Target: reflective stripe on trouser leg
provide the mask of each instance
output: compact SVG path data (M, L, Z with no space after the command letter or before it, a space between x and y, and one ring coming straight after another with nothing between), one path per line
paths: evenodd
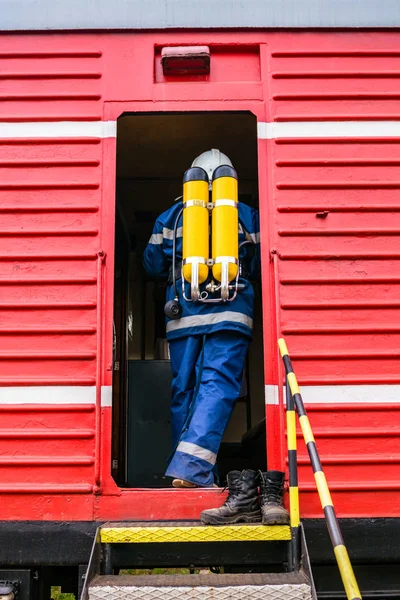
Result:
M201 352L203 336L189 336L189 337L173 340L169 343L171 366L173 377L171 387L171 417L172 439L172 448L176 447L189 411L196 382L196 366Z
M192 418L187 429L182 435L176 451L165 475L187 480L200 486L209 486L213 484L214 479L212 471L220 445L222 437L236 401L239 396L244 363L249 341L246 337L229 331L207 335L204 348L204 361L200 388L194 403Z

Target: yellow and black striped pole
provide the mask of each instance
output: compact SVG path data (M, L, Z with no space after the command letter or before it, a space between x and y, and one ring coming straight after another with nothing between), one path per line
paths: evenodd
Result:
M288 455L289 479L290 524L292 532L291 561L292 570L297 570L299 561L300 547L299 529L300 523L299 498L298 487L297 452L296 425L296 420L294 400L290 388L288 380L286 378L286 415L287 433Z
M281 337L278 341L280 351L285 367L287 379L294 402L299 418L300 424L312 466L318 492L323 509L329 533L338 565L348 600L361 600L361 595L341 532L330 494L329 488L322 467L309 420L304 405L296 377L293 370L287 347L285 341Z

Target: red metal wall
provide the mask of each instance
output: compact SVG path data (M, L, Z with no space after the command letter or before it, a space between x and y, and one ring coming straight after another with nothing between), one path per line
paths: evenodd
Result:
M318 398L315 393L308 409L335 504L342 515L398 515L400 504L399 461L399 403L393 402L392 389L380 386L400 383L399 341L400 276L399 137L384 137L375 133L374 127L382 128L380 121L399 120L398 100L400 96L400 57L393 34L307 34L300 36L286 36L287 44L277 37L271 49L271 117L275 122L290 122L294 132L299 121L315 122L309 136L280 138L270 141L273 165L276 245L279 254L280 306L281 328L292 354L294 367L303 386L321 386ZM314 483L305 447L300 443L300 487L304 490L302 508L314 513L318 512L318 500L314 493ZM311 394L304 387L303 393L306 403ZM347 392L341 397L343 384Z
M318 393L308 407L339 516L400 516L400 485L396 477L399 461L399 402L385 403L383 384L399 384L399 279L396 268L399 260L398 151L400 136L376 134L376 122L398 119L400 40L398 33L272 33L201 33L197 33L4 35L0 39L0 215L0 281L2 296L0 303L0 413L0 497L3 518L28 519L196 518L200 510L222 500L215 491L119 491L110 477L111 409L107 400L110 392L116 140L103 122L114 122L123 111L250 110L274 133L259 137L259 164L264 286L265 382L269 387L278 385L277 335L280 328L287 340L307 405L311 385ZM210 77L164 81L158 66L161 45L209 44L213 57ZM304 447L299 454L303 516L321 516ZM279 435L279 406L267 404L270 465L282 465L284 437ZM299 136L297 126L311 121L318 126L311 137ZM371 124L371 134L351 135L352 122ZM277 251L275 262L270 261L270 251ZM350 126L338 136L344 121Z
M42 139L41 125L53 122L102 119L100 53L98 46L88 40L66 39L60 36L4 36L0 41L1 122L21 124L20 137L0 138L0 258L1 272L0 331L1 385L20 388L12 391L2 388L1 396L13 403L0 403L0 489L3 518L36 519L91 519L93 514L92 505L95 421L95 404L74 404L82 391L70 386L94 386L96 382L96 253L99 248L99 233L101 218L101 139L79 137ZM37 123L37 136L24 137L30 123ZM32 399L32 392L37 400L31 404L23 404ZM31 386L47 386L33 390Z

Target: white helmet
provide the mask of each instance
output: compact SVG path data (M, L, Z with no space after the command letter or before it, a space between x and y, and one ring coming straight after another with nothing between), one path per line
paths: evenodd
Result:
M209 179L211 185L213 173L218 166L222 165L226 165L233 166L231 161L227 155L221 152L217 149L211 149L211 150L204 152L197 157L196 157L191 166L194 167L201 167L207 172Z

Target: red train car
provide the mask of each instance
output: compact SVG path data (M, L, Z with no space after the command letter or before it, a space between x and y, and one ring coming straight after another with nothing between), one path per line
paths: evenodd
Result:
M384 589L384 581L394 582L395 564L400 559L397 538L400 523L400 34L387 28L391 23L372 23L376 30L360 30L376 2L366 2L366 15L340 18L339 10L306 17L301 29L285 29L294 25L284 11L274 4L275 22L257 2L246 31L234 21L239 9L233 2L230 11L211 27L193 14L188 25L179 14L146 17L142 9L123 26L105 21L104 9L99 15L84 13L73 24L54 2L54 15L37 19L28 6L21 28L11 8L0 39L0 551L2 569L35 569L46 583L78 581L78 566L85 565L97 523L124 520L196 520L201 510L221 503L220 490L170 490L159 461L167 445L168 361L163 353L162 286L146 279L139 267L144 246L155 217L179 194L183 172L202 149L218 147L230 156L239 173L241 199L259 208L261 221L262 285L257 292L256 330L247 367L248 389L247 401L239 404L223 444L221 469L248 464L243 444L266 414L266 451L269 468L285 468L283 368L278 357L277 338L281 335L287 340L343 530L362 577L374 572L375 589ZM309 540L317 580L320 572L322 582L331 563L318 497L305 447L299 438L300 509ZM175 46L208 46L210 51L210 74L165 73L161 64L161 49ZM393 598L400 588L388 583Z

